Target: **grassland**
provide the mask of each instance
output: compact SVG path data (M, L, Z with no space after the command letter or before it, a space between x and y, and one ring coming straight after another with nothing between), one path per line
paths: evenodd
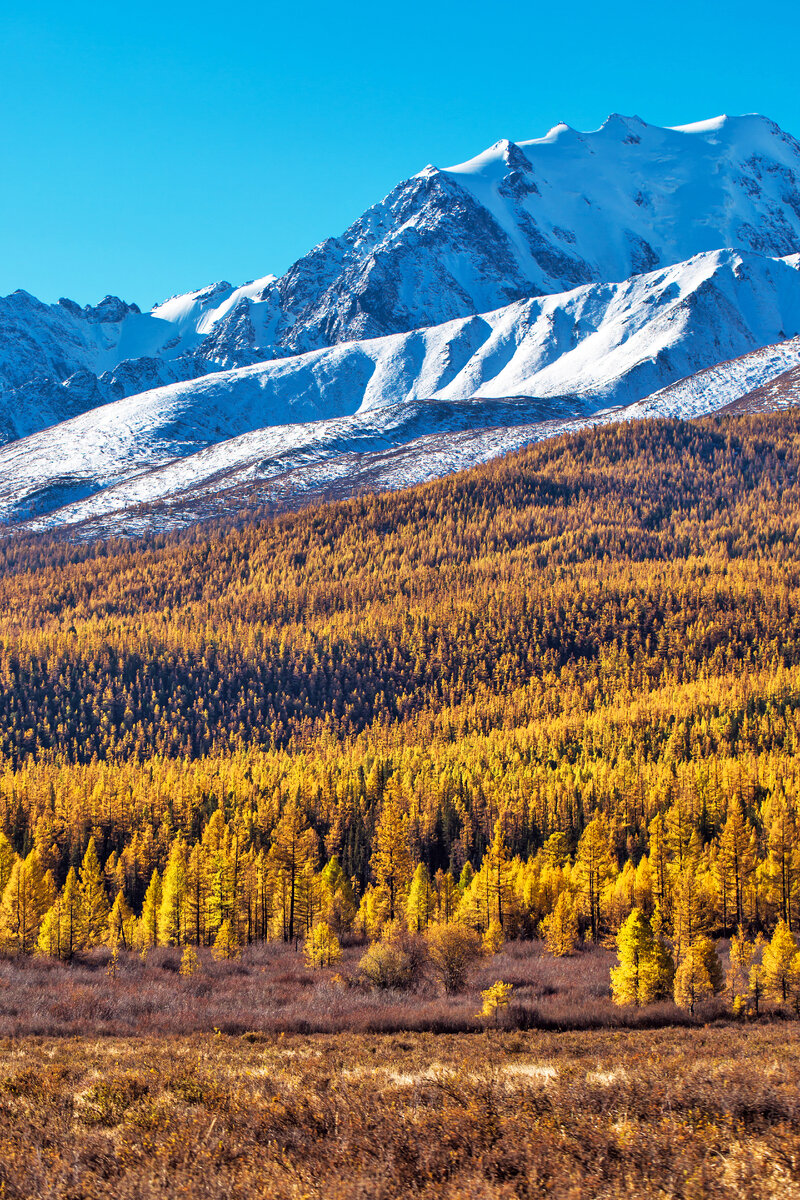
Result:
M200 950L201 970L189 979L179 976L180 951L170 947L153 950L144 964L138 954L121 952L115 977L108 976L110 953L101 947L68 967L44 956L0 958L0 1036L179 1036L218 1031L233 1035L254 1031L270 1034L313 1033L475 1032L482 1029L481 992L498 979L513 985L510 1007L502 1017L506 1027L566 1030L650 1027L695 1023L688 1013L669 1002L641 1009L616 1007L610 997L609 968L617 960L613 951L593 946L570 958L556 959L538 941L507 943L499 953L480 962L463 994L445 996L424 965L411 990L373 990L360 984L358 964L366 945L346 946L342 960L330 969L310 970L293 947L274 943L249 947L235 960L216 962L208 950ZM719 1019L729 1006L722 997L701 1006L696 1021Z
M794 1197L800 1194L800 1048L794 1023L747 1028L725 1024L702 1029L615 1032L364 1035L219 1035L154 1039L30 1039L0 1042L0 1193L5 1197L131 1198L160 1196L261 1197L392 1200L412 1196L479 1200L512 1197Z

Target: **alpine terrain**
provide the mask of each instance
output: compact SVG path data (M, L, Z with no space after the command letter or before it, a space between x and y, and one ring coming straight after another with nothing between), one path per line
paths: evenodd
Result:
M614 114L595 132L581 133L562 123L530 142L499 141L474 159L450 168L426 167L364 213L345 233L314 248L279 278L269 274L238 287L222 281L157 305L148 312L112 296L84 309L66 298L47 306L22 290L0 300L0 518L9 529L64 529L77 538L169 528L238 509L291 506L306 498L396 487L446 473L579 425L650 415L695 417L735 405L777 406L793 400L792 370L800 367L800 144L763 116L724 117L666 129Z

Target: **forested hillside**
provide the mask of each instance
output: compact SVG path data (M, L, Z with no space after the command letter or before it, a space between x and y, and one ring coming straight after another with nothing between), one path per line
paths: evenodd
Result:
M687 919L692 933L800 923L800 832L798 828L800 709L800 411L775 415L619 425L567 436L448 479L397 494L357 498L237 530L82 548L38 541L3 543L0 585L0 859L2 937L12 949L46 948L63 957L112 936L128 944L186 944L306 935L322 917L339 933L354 926L373 936L389 918L403 915L418 930L455 912L481 931L497 925L501 936L533 935L565 895L595 939L618 929L633 907L658 914L670 936ZM81 911L74 938L63 940L67 901Z

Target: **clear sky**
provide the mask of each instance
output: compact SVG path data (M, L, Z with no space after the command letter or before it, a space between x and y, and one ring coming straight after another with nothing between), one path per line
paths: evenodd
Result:
M50 303L64 294L86 304L112 292L148 307L162 298L225 278L236 284L285 267L324 237L341 232L364 208L430 162L443 166L462 161L502 137L534 138L562 120L580 129L597 128L612 110L670 126L719 114L761 111L800 137L800 98L794 61L800 28L800 5L782 0L760 7L737 0L645 4L623 0L611 3L408 0L401 4L235 1L134 0L131 4L39 1L4 5L0 17L0 143L4 179L0 199L0 293L22 287Z

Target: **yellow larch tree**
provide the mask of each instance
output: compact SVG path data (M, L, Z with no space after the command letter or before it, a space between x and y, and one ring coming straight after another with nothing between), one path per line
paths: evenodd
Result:
M82 947L85 927L82 910L82 895L75 869L70 868L62 891L46 915L39 936L39 947L42 952L56 956L68 963Z
M406 902L406 919L409 931L418 933L422 933L427 929L435 914L436 906L436 898L428 870L424 863L419 863L414 873Z
M1 899L11 875L14 864L18 857L6 835L0 830L0 899Z
M105 944L112 948L130 950L134 947L136 922L132 911L123 893L119 891L116 896L109 915L104 938Z
M745 1003L749 993L750 981L750 974L757 948L755 943L747 938L743 929L741 925L731 939L729 954L729 966L726 976L727 987L731 998L731 1002L735 1012L739 1011Z
M32 850L26 858L15 861L0 904L0 944L4 949L23 954L30 954L35 949L43 918L55 899L55 889L50 876L43 871L36 850Z
M180 946L186 942L186 846L182 838L176 837L172 844L167 864L161 884L161 902L158 915L158 943L167 946Z
M575 952L579 941L579 929L577 911L574 898L569 891L565 890L559 896L552 912L542 921L542 929L548 950L557 957L569 956Z
M270 853L270 860L279 880L281 900L284 914L283 921L283 936L286 943L291 941L301 932L296 923L296 912L298 883L304 868L309 865L315 868L318 855L318 840L297 800L289 802L274 831Z
M383 809L376 827L371 865L378 887L385 890L388 901L388 920L393 923L397 915L400 899L411 878L414 869L409 846L408 821L407 815L403 812L397 799L392 793L385 797Z
M598 942L601 923L601 901L603 886L613 872L612 852L607 825L600 813L590 821L579 840L576 858L576 866L578 877L581 882L589 917L592 939Z
M672 964L663 947L654 935L651 923L639 909L634 908L620 929L617 938L618 965L611 969L612 996L616 1004L648 1005L668 994L672 979Z
M707 963L705 948L701 943L705 939L698 938L686 948L675 975L674 990L675 1003L680 1007L687 1008L693 1014L697 1004L713 995L713 986Z
M151 948L159 944L159 917L162 900L162 889L159 871L153 870L144 898L141 915L137 929L138 941L141 949L145 954Z
M732 796L729 802L726 822L718 841L718 847L714 866L719 896L723 928L727 928L729 924L742 925L746 920L745 907L746 897L755 869L757 858L755 833L751 823L745 816L740 797Z
M80 912L82 924L81 933L81 944L89 950L103 941L109 914L109 907L103 871L100 865L96 850L95 839L90 838L80 869Z
M769 943L765 945L762 959L764 984L767 995L775 1000L786 1002L790 997L794 971L796 966L797 944L787 922L780 919Z

